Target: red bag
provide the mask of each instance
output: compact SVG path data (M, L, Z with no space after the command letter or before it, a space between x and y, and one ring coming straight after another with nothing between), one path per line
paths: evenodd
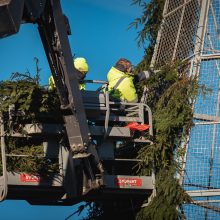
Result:
M136 122L133 122L129 123L129 124L124 127L126 127L133 131L137 131L136 130L140 131L144 131L150 128L150 125L144 124L139 124Z

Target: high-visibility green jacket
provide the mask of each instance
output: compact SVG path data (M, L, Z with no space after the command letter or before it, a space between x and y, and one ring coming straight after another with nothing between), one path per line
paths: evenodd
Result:
M136 91L133 81L133 76L130 75L119 70L114 67L112 67L109 72L108 71L107 78L109 83L109 87L110 97L111 95L114 99L118 99L122 101L131 102L137 102L138 100L137 92ZM117 83L123 76L124 78L117 87L118 88L114 88L114 87Z
M55 83L52 75L51 77L50 75L49 80L49 88L48 86L49 90L52 90L56 88ZM86 87L85 83L80 83L79 86L80 91L81 90L85 90L86 88Z

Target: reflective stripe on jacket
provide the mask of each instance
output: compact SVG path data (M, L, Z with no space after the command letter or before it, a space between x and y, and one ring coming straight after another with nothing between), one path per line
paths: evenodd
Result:
M50 76L49 79L49 87L48 85L49 90L52 90L56 88L53 76ZM86 90L86 87L85 83L81 83L80 85L79 83L79 89L82 90Z
M48 86L49 90L51 90L55 89L56 85L55 87L55 84L53 76L50 76L49 79L49 88Z
M133 77L130 75L123 72L119 70L114 67L112 67L109 72L108 71L107 77L109 84L109 89L110 93L113 98L123 100L121 101L133 102L137 102L138 100L138 99L135 87L133 81ZM114 87L121 77L125 77L117 87L115 90Z
M80 85L79 83L79 89L82 90L86 90L86 84L85 83L81 83Z

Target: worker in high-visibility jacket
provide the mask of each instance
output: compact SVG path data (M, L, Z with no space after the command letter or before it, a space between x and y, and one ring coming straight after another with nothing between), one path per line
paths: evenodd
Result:
M82 57L78 57L80 58L75 58L73 61L74 66L76 70L76 76L78 80L79 84L79 89L81 90L85 90L86 88L86 86L84 82L84 78L85 78L88 71L89 71L89 67L86 59ZM55 84L53 76L50 76L49 79L49 90L51 90L55 89Z
M107 75L108 83L109 81L109 89L110 99L117 101L132 102L138 102L138 98L136 90L133 82L134 78L134 76L132 73L132 66L130 61L126 59L122 58L117 61L116 65L111 68Z

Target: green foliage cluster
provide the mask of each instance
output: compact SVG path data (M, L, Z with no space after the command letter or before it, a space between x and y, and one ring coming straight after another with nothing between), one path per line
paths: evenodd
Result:
M11 81L0 81L0 110L3 114L8 112L10 107L14 108L13 109L14 116L17 116L15 121L15 117L13 122L17 121L21 122L21 120L27 121L31 121L39 119L40 120L39 116L42 116L43 114L48 117L52 117L56 120L60 121L60 117L61 115L59 107L59 101L58 97L54 91L49 91L35 83L26 79L21 80ZM22 117L18 116L22 113Z
M42 142L42 140L38 139L33 140L29 138L17 138L8 136L7 138L6 136L6 151L7 155L11 155L7 157L7 171L16 172L24 172L26 173L38 175L38 174L43 175L47 175L50 173L55 173L59 172L59 167L58 160L56 159L50 159L45 157Z
M191 200L189 196L184 192L175 176L179 172L181 171L175 159L175 152L185 151L181 143L187 140L186 139L192 126L193 110L192 111L193 103L192 101L198 93L204 89L198 85L197 77L189 76L185 73L179 73L178 70L180 64L177 65L167 65L161 68L161 70L147 82L150 93L148 100L153 110L154 140L154 144L142 148L139 152L138 159L142 160L139 171L144 175L154 168L156 172L156 195L150 204L141 210L137 216L137 219L177 219L178 215L177 207L186 202L190 202Z
M39 77L33 78L28 74L13 73L11 80L0 82L0 112L4 122L4 127L6 134L5 142L6 144L6 153L11 156L7 156L7 170L14 172L26 172L32 174L45 174L51 172L58 172L58 161L54 160L50 160L44 157L43 142L43 138L19 137L14 137L13 134L17 134L26 135L23 129L26 123L32 124L39 123L62 123L62 117L59 106L60 106L59 99L55 91L49 91L45 88L38 85ZM24 155L21 157L15 155L17 155Z
M157 173L156 186L157 192L156 196L150 204L144 208L142 208L140 212L137 214L136 219L145 220L143 219L152 220L165 220L184 219L184 212L183 214L180 210L179 214L177 208L181 209L181 205L185 202L191 203L191 199L188 194L186 194L175 177L176 169L170 168L171 169L167 169L163 168L165 169L161 169L159 173Z
M165 167L167 163L169 165L172 158L168 155L172 155L174 151L176 146L179 146L182 139L188 135L189 131L193 124L192 123L193 112L192 110L193 104L192 100L194 100L199 91L205 91L198 84L197 77L189 76L185 73L179 74L177 65L167 65L162 67L160 71L152 77L149 80L146 85L149 89L148 103L153 111L155 138L154 142L155 144L145 150L143 150L145 155L148 155L149 160L160 158L160 162L155 166L160 166ZM150 154L156 156L154 159Z

